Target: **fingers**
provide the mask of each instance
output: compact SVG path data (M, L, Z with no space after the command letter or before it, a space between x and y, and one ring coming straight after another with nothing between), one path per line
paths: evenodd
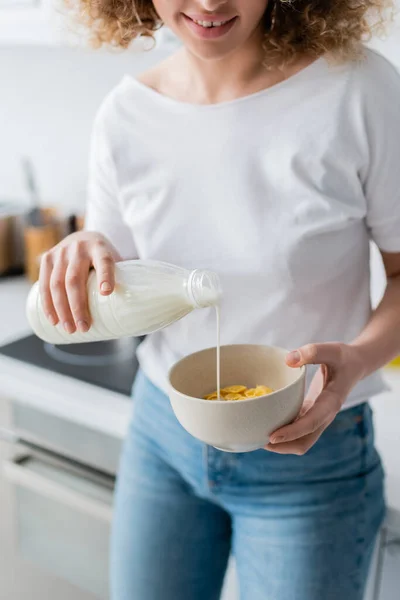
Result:
M42 257L39 279L40 296L44 312L51 323L55 325L60 322L68 333L73 333L77 330L85 333L90 328L91 320L88 299L87 284L90 267L93 263L101 293L105 295L110 294L115 286L114 266L115 262L119 258L116 250L101 234L94 232L83 232L76 234L72 234L59 243Z
M279 444L296 441L300 443L301 439L322 429L325 429L334 419L337 413L340 409L341 404L337 395L332 390L326 390L321 393L318 399L311 408L294 422L275 431L270 438L270 445Z
M48 252L43 255L41 260L39 278L39 288L42 306L44 313L52 325L56 325L59 320L58 315L53 303L50 287L50 280L53 268L53 259L51 253Z
M67 266L68 266L67 252L67 248L60 248L57 254L56 260L54 264L50 279L50 289L53 303L58 319L62 324L64 328L68 333L72 333L76 331L74 320L70 308L66 288L66 282L65 282Z
M342 344L338 343L323 343L319 344L309 344L289 353L286 358L287 366L296 367L300 367L307 364L325 364L334 367L338 366L342 360Z
M88 303L87 281L91 262L86 253L78 245L74 250L70 259L66 272L65 280L66 284L66 291L68 302L75 325L76 329L81 332L88 332L91 321Z
M97 240L93 249L92 259L96 274L99 290L104 295L108 295L114 290L115 284L115 279L114 270L115 260L111 253L108 245L102 240Z
M325 426L312 433L304 437L300 440L296 440L296 441L278 444L269 444L264 448L267 450L279 454L293 454L301 456L307 453L311 448L318 440L326 428Z
M306 399L298 416L294 422L275 431L270 438L270 443L265 447L268 450L283 454L304 454L315 443L322 433L332 422L341 408L344 400L354 385L360 378L360 369L356 361L352 361L348 345L340 343L322 343L306 345L288 354L286 360L288 366L299 367L309 364L321 365L313 379Z

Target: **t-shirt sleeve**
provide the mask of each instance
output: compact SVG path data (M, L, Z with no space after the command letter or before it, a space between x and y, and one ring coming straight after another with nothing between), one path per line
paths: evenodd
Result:
M131 259L138 258L132 232L124 221L118 197L119 193L115 166L106 133L105 121L106 117L104 104L96 115L92 131L90 147L88 184L87 189L87 199L84 229L88 231L96 231L102 233L116 248L123 259Z
M374 58L378 62L376 77L370 84L366 92L365 102L369 158L363 178L363 183L367 206L367 225L369 229L371 238L381 250L388 252L400 252L400 75L393 66L384 59L378 55Z

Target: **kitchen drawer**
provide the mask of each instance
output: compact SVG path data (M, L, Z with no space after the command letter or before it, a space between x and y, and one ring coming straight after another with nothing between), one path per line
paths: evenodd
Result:
M93 480L78 471L64 467L60 463L52 465L32 456L28 456L12 461L6 462L4 469L6 476L14 486L15 498L15 513L18 551L22 557L36 564L45 571L68 581L82 590L92 593L97 599L106 600L108 596L109 583L108 579L109 541L112 510L113 482L111 478L105 478L103 482L98 477Z
M106 434L76 423L55 416L18 402L14 401L11 408L11 428L23 437L48 447L66 456L79 461L113 475L117 472L122 443L121 439Z

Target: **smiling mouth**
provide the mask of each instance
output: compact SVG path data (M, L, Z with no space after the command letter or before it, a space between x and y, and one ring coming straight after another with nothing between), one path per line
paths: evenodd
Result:
M197 20L188 16L189 15L184 15L188 18L193 22L198 25L206 29L216 28L221 27L229 23L235 19L236 17L231 18L231 19L220 21L216 20L212 21L206 20Z

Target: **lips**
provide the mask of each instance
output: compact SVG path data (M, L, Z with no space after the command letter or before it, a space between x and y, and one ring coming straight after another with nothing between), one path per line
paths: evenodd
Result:
M191 30L193 32L199 37L206 39L215 39L223 36L231 29L237 20L236 16L232 17L221 15L190 15L183 14L186 23Z
M209 23L220 22L225 23L230 21L236 17L231 15L223 14L195 14L188 14L184 13L186 17L196 22L204 22Z

